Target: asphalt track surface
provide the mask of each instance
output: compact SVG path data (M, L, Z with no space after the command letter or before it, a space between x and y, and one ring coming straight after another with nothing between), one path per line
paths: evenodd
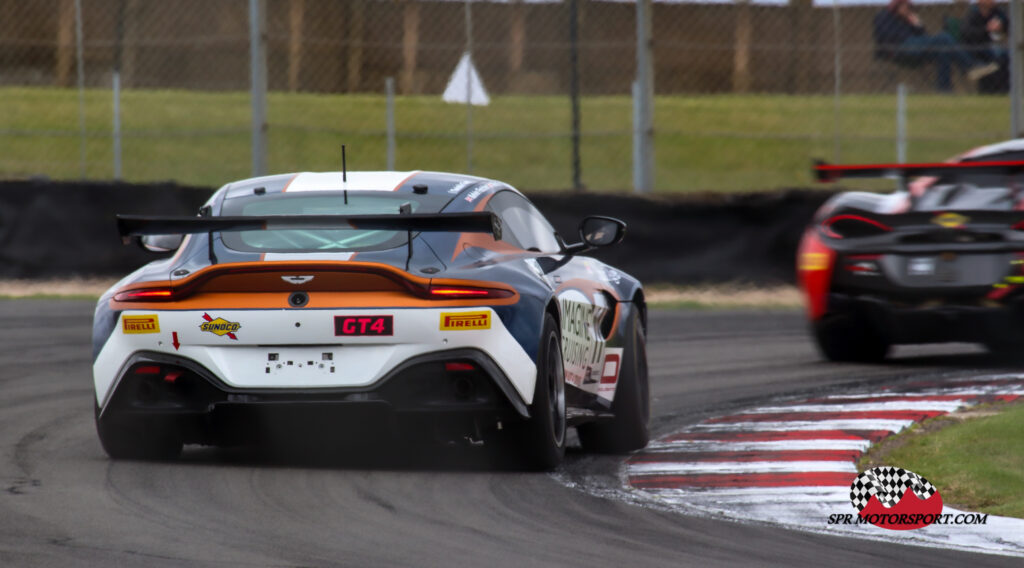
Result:
M494 467L472 455L384 466L376 462L314 463L301 457L282 458L206 449L190 449L175 463L113 462L105 456L94 433L90 363L90 301L0 300L0 566L525 566L981 566L1021 566L1019 558L980 555L825 536L675 514L595 497L566 485L564 479L606 474L614 482L618 460L572 453L558 477ZM905 350L888 366L831 365L820 362L808 342L800 314L792 311L676 311L652 314L650 334L654 428L657 435L700 418L785 393L822 392L843 387L1007 368L968 346Z

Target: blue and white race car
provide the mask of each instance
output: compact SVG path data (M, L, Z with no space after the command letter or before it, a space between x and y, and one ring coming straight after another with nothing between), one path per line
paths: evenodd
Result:
M524 196L506 183L463 175L418 171L286 174L235 181L216 191L195 217L160 218L120 216L120 234L154 251L174 254L140 268L103 294L97 306L93 331L96 422L101 444L112 458L172 458L187 444L227 446L262 441L280 432L379 433L401 440L495 442L514 439L526 464L539 469L553 468L563 459L567 428L576 426L583 448L600 452L625 452L645 446L649 413L644 292L638 280L581 253L620 242L626 225L609 217L588 217L580 223L580 242L567 244Z

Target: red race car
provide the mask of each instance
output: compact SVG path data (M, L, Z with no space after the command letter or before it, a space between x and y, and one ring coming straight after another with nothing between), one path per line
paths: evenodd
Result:
M994 351L1008 351L1024 344L1024 171L1024 141L1016 140L977 149L946 163L841 166L818 163L813 170L820 181L830 182L843 178L893 177L903 181L895 193L845 192L833 196L816 213L800 244L797 262L798 281L803 292L814 337L823 356L833 361L876 361L884 359L892 345L962 341L983 343Z

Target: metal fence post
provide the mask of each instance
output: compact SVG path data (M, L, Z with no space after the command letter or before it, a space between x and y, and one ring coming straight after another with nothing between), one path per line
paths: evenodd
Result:
M897 97L897 163L905 163L907 158L906 153L907 149L906 112L906 84L902 82L898 84Z
M87 174L86 153L87 135L86 130L84 90L85 86L83 43L82 5L81 0L75 0L74 6L75 20L76 62L80 140L80 151L79 162L80 178L85 179Z
M834 55L833 65L834 81L833 111L834 129L834 154L833 159L835 163L841 163L841 134L842 130L841 121L841 90L842 66L841 21L838 0L833 0L832 14L833 18L833 33Z
M473 46L472 37L472 21L471 4L470 0L465 0L465 11L466 51L468 59L469 67L466 74L466 110L467 114L466 123L467 132L466 133L467 173L473 173L473 109L472 98L473 94L472 87L473 68L472 61Z
M113 113L112 136L113 172L114 180L119 181L122 177L122 143L121 120L121 75L122 67L126 0L119 0L117 8L114 57L112 76Z
M393 77L388 77L385 79L386 99L386 169L390 171L395 170L396 138L395 125L395 81Z
M1024 136L1024 100L1021 99L1024 95L1024 37L1022 37L1022 25L1024 25L1024 9L1021 5L1021 0L1010 0L1010 91L1011 113L1011 137L1016 138Z
M266 0L249 0L250 28L251 98L251 132L252 176L266 175L266 143L267 121L266 96L267 90L266 37Z
M571 146L572 186L574 191L582 191L580 149L580 97L578 59L578 27L579 23L578 0L570 0L569 32L570 46L570 91L571 113Z
M113 110L112 140L113 146L112 150L113 154L113 176L114 180L120 180L122 176L121 112L120 105L120 74L119 70L115 69L112 74Z
M654 78L651 35L652 25L652 0L637 0L636 5L637 32L636 39L636 77L633 95L634 113L634 137L633 183L635 193L652 192L654 183L654 154L653 105Z

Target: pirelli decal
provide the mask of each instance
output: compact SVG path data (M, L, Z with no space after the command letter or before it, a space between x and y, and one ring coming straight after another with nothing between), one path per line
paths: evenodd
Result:
M454 313L442 312L440 316L440 330L486 330L491 328L491 311L474 311L472 312L458 312Z
M160 331L158 314L151 314L153 315L122 316L122 330L124 334L146 334L159 333Z

